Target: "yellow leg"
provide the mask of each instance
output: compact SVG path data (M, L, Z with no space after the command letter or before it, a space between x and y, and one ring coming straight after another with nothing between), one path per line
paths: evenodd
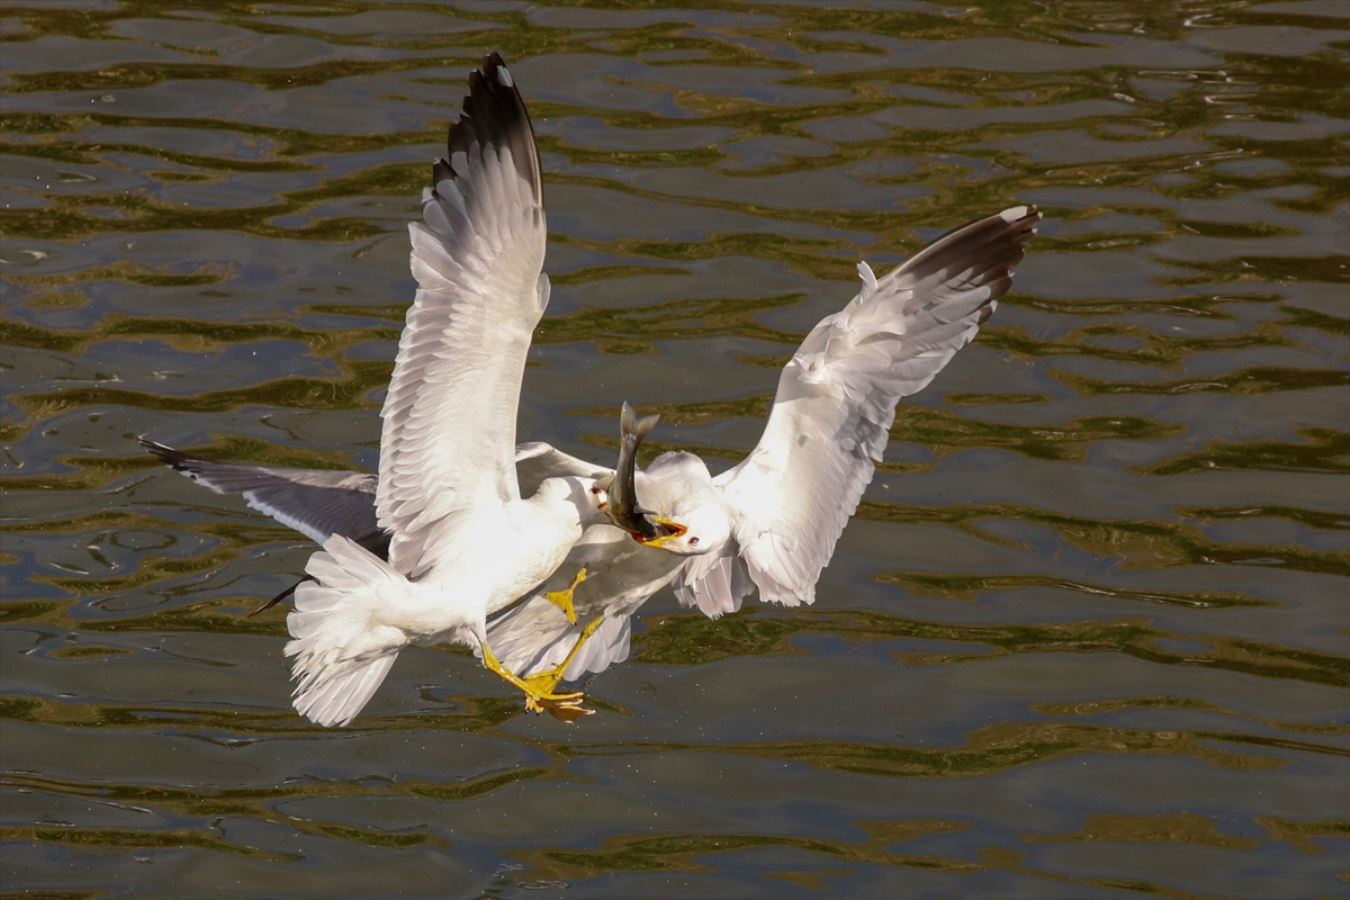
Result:
M544 593L547 600L560 608L566 616L570 624L576 625L577 621L573 600L573 596L577 587L586 580L587 574L586 568L582 567L574 578L570 586L564 590Z
M535 712L548 711L561 720L569 722L594 711L582 707L583 696L581 692L554 694L553 689L561 678L561 674L549 684L538 676L534 676L530 679L523 679L504 667L484 640L480 645L485 667L526 694L526 709ZM572 659L570 655L563 667L563 672Z
M557 718L569 723L584 715L594 714L594 710L581 706L581 694L567 695L555 695L553 692L583 645L588 641L604 620L602 614L589 622L578 637L565 659L555 667L522 679L529 686L544 695L553 696L575 697L578 699L562 703L547 703L536 701L527 695L526 706L528 710L535 712L548 711Z
M545 692L551 692L562 679L567 669L574 660L582 646L588 641L604 620L605 616L601 615L592 620L583 630L566 657L561 663L550 669L525 678L525 681Z

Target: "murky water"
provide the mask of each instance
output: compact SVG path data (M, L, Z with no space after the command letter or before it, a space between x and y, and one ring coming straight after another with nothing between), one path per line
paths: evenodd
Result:
M3 888L89 895L825 896L1344 895L1350 874L1350 527L1348 8L1342 1L1284 2L681 3L677 9L537 3L8 3L0 9L3 71L3 657ZM980 338L897 419L887 460L806 611L758 607L713 624L661 596L640 624L633 660L584 685L602 712L576 728L532 715L462 651L408 651L366 713L344 732L311 728L289 708L283 613L240 617L303 567L309 547L292 533L157 466L131 443L137 434L223 458L330 467L375 465L378 408L411 284L405 226L470 68L486 49L505 53L533 111L546 169L553 303L532 353L521 435L607 458L621 399L664 414L651 450L692 447L724 465L753 444L779 368L805 329L852 296L857 258L888 266L942 229L1025 200L1049 215L1012 293Z

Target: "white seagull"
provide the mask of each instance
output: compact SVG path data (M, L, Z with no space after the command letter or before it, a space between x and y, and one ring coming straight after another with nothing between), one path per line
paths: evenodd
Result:
M651 595L672 582L680 602L715 618L739 609L744 599L757 590L761 600L793 606L813 603L817 580L883 455L899 400L923 389L975 335L1011 285L1013 272L1042 216L1033 206L1018 206L958 228L937 239L879 280L865 261L858 266L863 288L843 309L823 319L810 332L781 373L769 419L756 447L741 463L713 478L702 459L686 451L662 454L636 477L637 504L659 522L676 523L675 534L652 537L634 532L635 544L609 527L589 527L560 571L584 565L589 577L571 597L577 616L591 621L585 626L565 621L542 593L512 608L492 624L493 643L506 664L530 673L562 665L564 679L574 680L627 658L632 615ZM553 473L595 473L586 462L554 451ZM625 432L634 426L625 408Z
M783 371L765 431L748 458L715 478L694 453L664 453L641 472L631 471L637 448L654 418L639 422L625 407L618 473L535 442L511 448L525 348L547 298L538 166L525 112L496 54L473 79L465 117L451 132L451 151L486 127L505 128L501 120L473 118L479 93L510 94L523 126L494 141L497 155L466 152L482 169L437 166L438 191L465 202L426 197L427 230L413 224L413 269L421 286L405 330L386 407L379 477L204 461L143 440L146 449L217 493L241 492L250 506L326 545L306 569L317 581L298 585L287 653L299 654L297 708L322 723L345 723L365 703L402 645L454 631L481 654L489 667L526 692L530 709L543 707L568 720L585 712L576 694L553 694L557 684L627 658L633 613L654 593L672 582L681 602L714 617L736 610L757 589L761 600L793 605L813 603L816 582L883 455L898 402L924 388L976 334L1005 292L1042 215L1031 205L1018 206L964 225L937 239L879 280L865 261L858 266L863 288L847 305L812 328ZM420 633L367 662L361 675L349 667L319 683L311 672L326 671L307 616L339 614L333 566L334 547L369 581L399 585L388 597L362 586L369 617L384 618L383 603L417 595L424 581L444 586L432 607L444 620L448 591L491 580L490 599L473 607L497 615L484 634L480 619ZM558 517L523 541L520 533L493 541L463 534L457 497L476 496L472 518L510 529L507 511L550 508ZM538 304L491 322L494 352L487 355L488 298L520 297L535 278L539 283ZM514 216L482 207L483 192L508 189ZM474 548L449 567L439 557L451 545ZM455 330L418 328L434 314L444 324L448 305ZM471 421L476 430L451 432L437 423ZM452 272L454 290L434 292ZM511 336L504 360L499 328ZM605 518L593 511L609 500ZM474 300L461 300L467 282Z
M498 663L487 640L486 617L535 589L561 566L585 526L602 521L605 495L590 479L569 476L544 479L523 499L514 462L517 406L529 342L549 300L549 283L542 271L546 236L539 163L528 115L508 70L495 53L473 74L461 117L449 129L447 157L433 165L434 187L423 194L423 222L411 222L411 270L419 286L402 334L383 411L380 466L371 497L383 553L372 552L351 528L308 528L324 545L309 561L288 620L297 710L320 725L345 725L362 709L385 677L400 650L412 643L452 640L475 646L488 668L523 691L532 707L574 708L581 695L552 693L553 683L522 679ZM311 521L309 511L288 510L284 502L274 508L284 521L299 525ZM357 476L341 483L364 491L371 480ZM361 510L358 531L369 533L370 510Z

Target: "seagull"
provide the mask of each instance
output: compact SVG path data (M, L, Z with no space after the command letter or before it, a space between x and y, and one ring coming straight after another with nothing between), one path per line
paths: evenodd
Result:
M618 467L610 470L535 441L511 448L525 349L547 301L539 166L524 105L501 59L494 53L473 77L463 116L450 132L451 161L435 165L437 188L424 196L424 226L412 224L413 270L420 288L408 318L385 407L379 474L301 470L202 460L143 439L146 450L215 492L241 494L251 507L323 544L296 589L287 654L296 656L297 709L322 724L345 724L365 704L403 645L452 633L475 650L486 666L525 692L529 709L545 709L568 722L585 713L578 694L554 694L557 685L627 658L633 614L656 592L672 584L679 601L714 618L736 611L748 596L792 606L813 603L816 583L884 452L899 401L924 389L992 316L1042 218L1034 205L1015 206L959 227L936 239L882 278L860 261L861 288L849 303L813 327L781 373L770 416L758 444L741 463L715 477L693 452L667 452L637 471L636 452L655 417L641 420L624 404ZM437 630L391 634L384 654L331 671L329 647L315 642L321 615L336 619L341 590L358 573L381 586L357 588L370 618L384 618L381 604L438 586ZM473 611L496 617L449 622L448 592L493 582ZM508 527L509 511L528 508L539 526L547 507L555 517L525 540L475 529ZM446 548L453 544L475 548L450 562Z
M549 280L542 274L546 237L539 162L528 114L506 66L494 53L473 74L460 118L449 128L447 156L433 164L433 187L423 192L421 222L410 223L411 269L419 287L409 310L384 404L379 471L375 477L357 475L329 481L312 473L296 476L293 484L325 498L315 509L292 509L284 493L254 502L322 541L322 549L311 556L287 620L296 710L320 725L346 725L363 708L386 676L399 652L410 644L451 640L474 646L487 668L526 694L528 708L580 715L580 693L555 693L556 680L523 678L499 663L487 639L486 617L532 591L560 567L587 526L605 521L606 492L587 477L545 477L524 495L517 475L515 437L518 398L530 340L549 300ZM371 501L345 528L337 528L352 490ZM578 569L567 588L550 596L570 613L570 592L586 575Z
M413 643L455 640L475 647L487 668L525 693L530 708L577 707L580 694L558 694L500 665L487 641L486 617L528 593L557 570L587 525L600 522L603 493L585 478L546 478L527 498L521 494L515 463L517 405L530 338L549 301L549 280L541 271L547 242L539 160L527 111L507 67L495 53L472 73L461 116L449 129L446 157L433 164L433 186L422 193L422 222L410 223L411 270L418 287L406 320L383 409L380 464L374 492L375 519L389 540L382 556L342 534L332 534L309 560L288 621L297 711L321 725L347 725L384 680L399 651ZM569 591L553 597L565 606Z
M857 265L862 289L843 309L822 319L808 334L781 373L768 421L755 449L736 466L714 477L698 455L676 451L658 456L634 481L638 504L654 522L679 522L678 528L653 538L634 530L631 542L612 527L586 529L562 570L584 564L590 577L570 597L577 615L591 620L584 626L561 619L542 593L510 608L492 624L493 641L506 663L528 673L565 666L562 678L571 682L628 657L632 614L657 591L671 584L681 604L715 618L739 610L745 598L756 591L762 601L794 606L813 604L817 581L883 456L899 400L923 390L977 333L1011 285L1013 273L1042 218L1036 207L1024 204L964 225L938 238L879 280L865 260ZM582 459L554 460L555 471L588 472ZM625 435L638 428L626 406L621 421Z

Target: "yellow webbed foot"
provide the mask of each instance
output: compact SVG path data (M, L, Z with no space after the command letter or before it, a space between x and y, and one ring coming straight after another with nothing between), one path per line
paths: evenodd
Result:
M583 706L584 696L581 692L555 693L554 691L563 674L557 668L522 679L528 684L539 689L537 694L526 693L525 706L528 711L535 713L547 712L556 718L569 724L584 716L593 715L596 710Z
M555 693L554 689L560 681L575 652L575 648L561 666L527 678L522 678L504 667L484 641L481 646L485 667L523 692L526 698L526 709L536 713L546 711L563 721L570 723L584 715L591 715L594 711L582 706L584 695L580 692Z
M593 715L596 710L582 705L583 701L578 694L578 699L572 700L548 700L534 701L527 699L527 709L536 713L545 711L559 720L571 725L577 720L585 716Z
M542 672L523 678L507 670L499 661L485 641L481 644L484 666L525 693L525 706L528 711L538 713L547 711L556 718L570 724L584 716L594 714L595 710L583 706L584 696L581 692L556 693L556 689L581 648L590 638L604 620L604 616L598 616L585 627L564 660L556 666Z
M573 596L577 587L586 580L587 574L586 568L582 567L574 578L570 586L564 590L544 593L544 597L550 602L559 607L565 614L570 624L576 624L577 618L573 602Z

